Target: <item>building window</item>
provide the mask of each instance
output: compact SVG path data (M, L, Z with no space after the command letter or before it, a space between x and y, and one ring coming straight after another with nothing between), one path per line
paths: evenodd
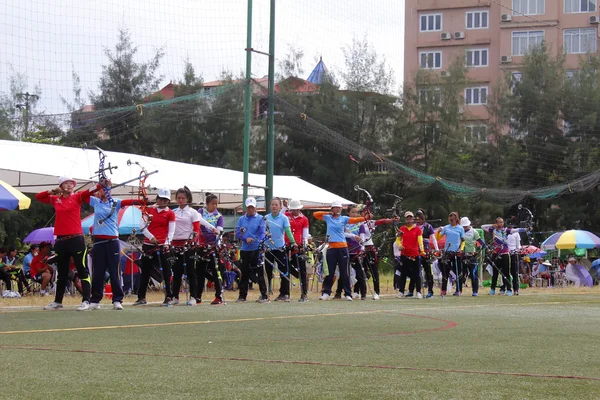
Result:
M519 84L522 82L523 76L521 72L513 72L511 76L511 78L510 87L513 94L513 95L517 96L519 95L518 90Z
M513 15L540 15L545 14L545 0L513 0Z
M521 56L526 54L535 46L541 45L544 39L544 31L522 31L518 32L512 32L512 56Z
M469 67L488 67L488 57L489 49L470 49L466 51L466 65Z
M466 29L488 29L488 15L489 15L488 11L474 11L466 13Z
M564 30L564 49L567 54L596 53L596 28L588 28L586 29L572 29Z
M418 100L420 105L426 105L441 106L441 92L439 87L434 87L430 88L419 88L419 98Z
M435 51L433 52L420 52L420 68L425 69L440 69L442 66L442 51Z
M442 14L426 14L420 16L420 32L433 32L442 30Z
M431 143L435 143L440 141L441 137L441 133L440 129L439 124L428 124L424 126L424 131L425 141Z
M575 13L596 12L596 0L564 0L564 13Z
M486 87L474 87L465 89L465 104L470 105L483 105L487 104L487 100L488 88Z
M488 133L486 125L465 125L465 142L474 143L488 143Z

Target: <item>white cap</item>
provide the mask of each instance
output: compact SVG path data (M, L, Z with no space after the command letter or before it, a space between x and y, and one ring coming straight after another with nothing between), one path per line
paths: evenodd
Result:
M541 264L547 266L551 266L553 265L549 262L551 261L546 260Z
M575 261L577 260L573 257L571 257L567 260L570 261L568 262Z
M339 201L333 201L331 204L331 208L338 207L342 208L343 207L341 202Z
M294 199L290 201L289 205L289 209L292 210L300 210L304 207L303 206L299 200L294 200Z
M76 185L76 181L73 178L65 176L60 176L58 180L59 186L66 182L70 181L73 182L74 185Z
M471 222L468 217L462 217L460 221L460 224L462 227L471 226Z
M414 214L410 211L406 211L408 212L405 212L404 216L405 218L409 217L413 217L414 219Z
M166 188L160 188L158 192L158 198L161 198L171 200L171 193L170 189Z
M251 207L255 207L257 206L257 202L255 198L253 197L248 197L245 202L245 206L248 207L253 206Z

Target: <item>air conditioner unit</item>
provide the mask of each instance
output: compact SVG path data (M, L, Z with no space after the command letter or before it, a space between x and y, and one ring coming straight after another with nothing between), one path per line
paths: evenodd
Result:
M507 63L511 63L512 61L512 57L510 56L501 56L501 63L505 64Z
M509 14L502 14L501 17L501 21L504 22L508 22L512 21L512 16Z
M441 40L451 40L452 38L452 34L449 32L442 32L441 35Z
M441 71L440 74L441 77L448 77L449 75L450 74L446 71Z
M463 32L455 32L454 37L456 39L464 39L465 37L465 33Z
M600 24L600 17L598 16L590 16L589 18L590 24Z

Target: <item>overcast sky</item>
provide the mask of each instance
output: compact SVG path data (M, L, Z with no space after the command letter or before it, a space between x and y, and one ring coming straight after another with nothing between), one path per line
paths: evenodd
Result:
M247 0L38 0L3 0L3 11L0 15L0 92L9 93L9 77L13 70L28 76L28 90L32 91L39 84L42 94L39 110L50 114L66 112L59 97L72 98L72 71L79 73L84 91L96 90L102 67L106 62L104 48L114 48L119 27L129 28L134 44L139 46L137 61L149 60L155 48L164 47L165 53L160 70L165 84L182 76L184 61L187 57L207 81L217 79L223 68L238 73L245 69L245 59ZM395 73L397 87L402 83L403 70L404 0L277 0L276 59L282 59L289 43L304 51L304 79L308 76L321 54L327 67L335 72L343 68L344 61L341 48L351 42L354 36L361 37L366 34L378 53L386 58ZM269 0L254 0L253 48L267 52L269 35ZM253 59L253 75L259 78L267 74L267 57L254 54Z

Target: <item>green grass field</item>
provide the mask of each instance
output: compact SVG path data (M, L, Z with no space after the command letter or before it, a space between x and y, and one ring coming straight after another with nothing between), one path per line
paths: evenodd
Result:
M77 313L72 306L61 311L43 312L37 308L17 309L4 302L0 312L0 358L3 362L0 398L15 399L105 399L225 398L229 399L380 398L471 399L543 399L566 398L583 399L600 398L600 291L524 291L520 297L488 296L422 300L385 297L379 301L318 301L313 294L309 303L238 304L161 307L153 305L138 309L126 306L125 311L101 310Z

